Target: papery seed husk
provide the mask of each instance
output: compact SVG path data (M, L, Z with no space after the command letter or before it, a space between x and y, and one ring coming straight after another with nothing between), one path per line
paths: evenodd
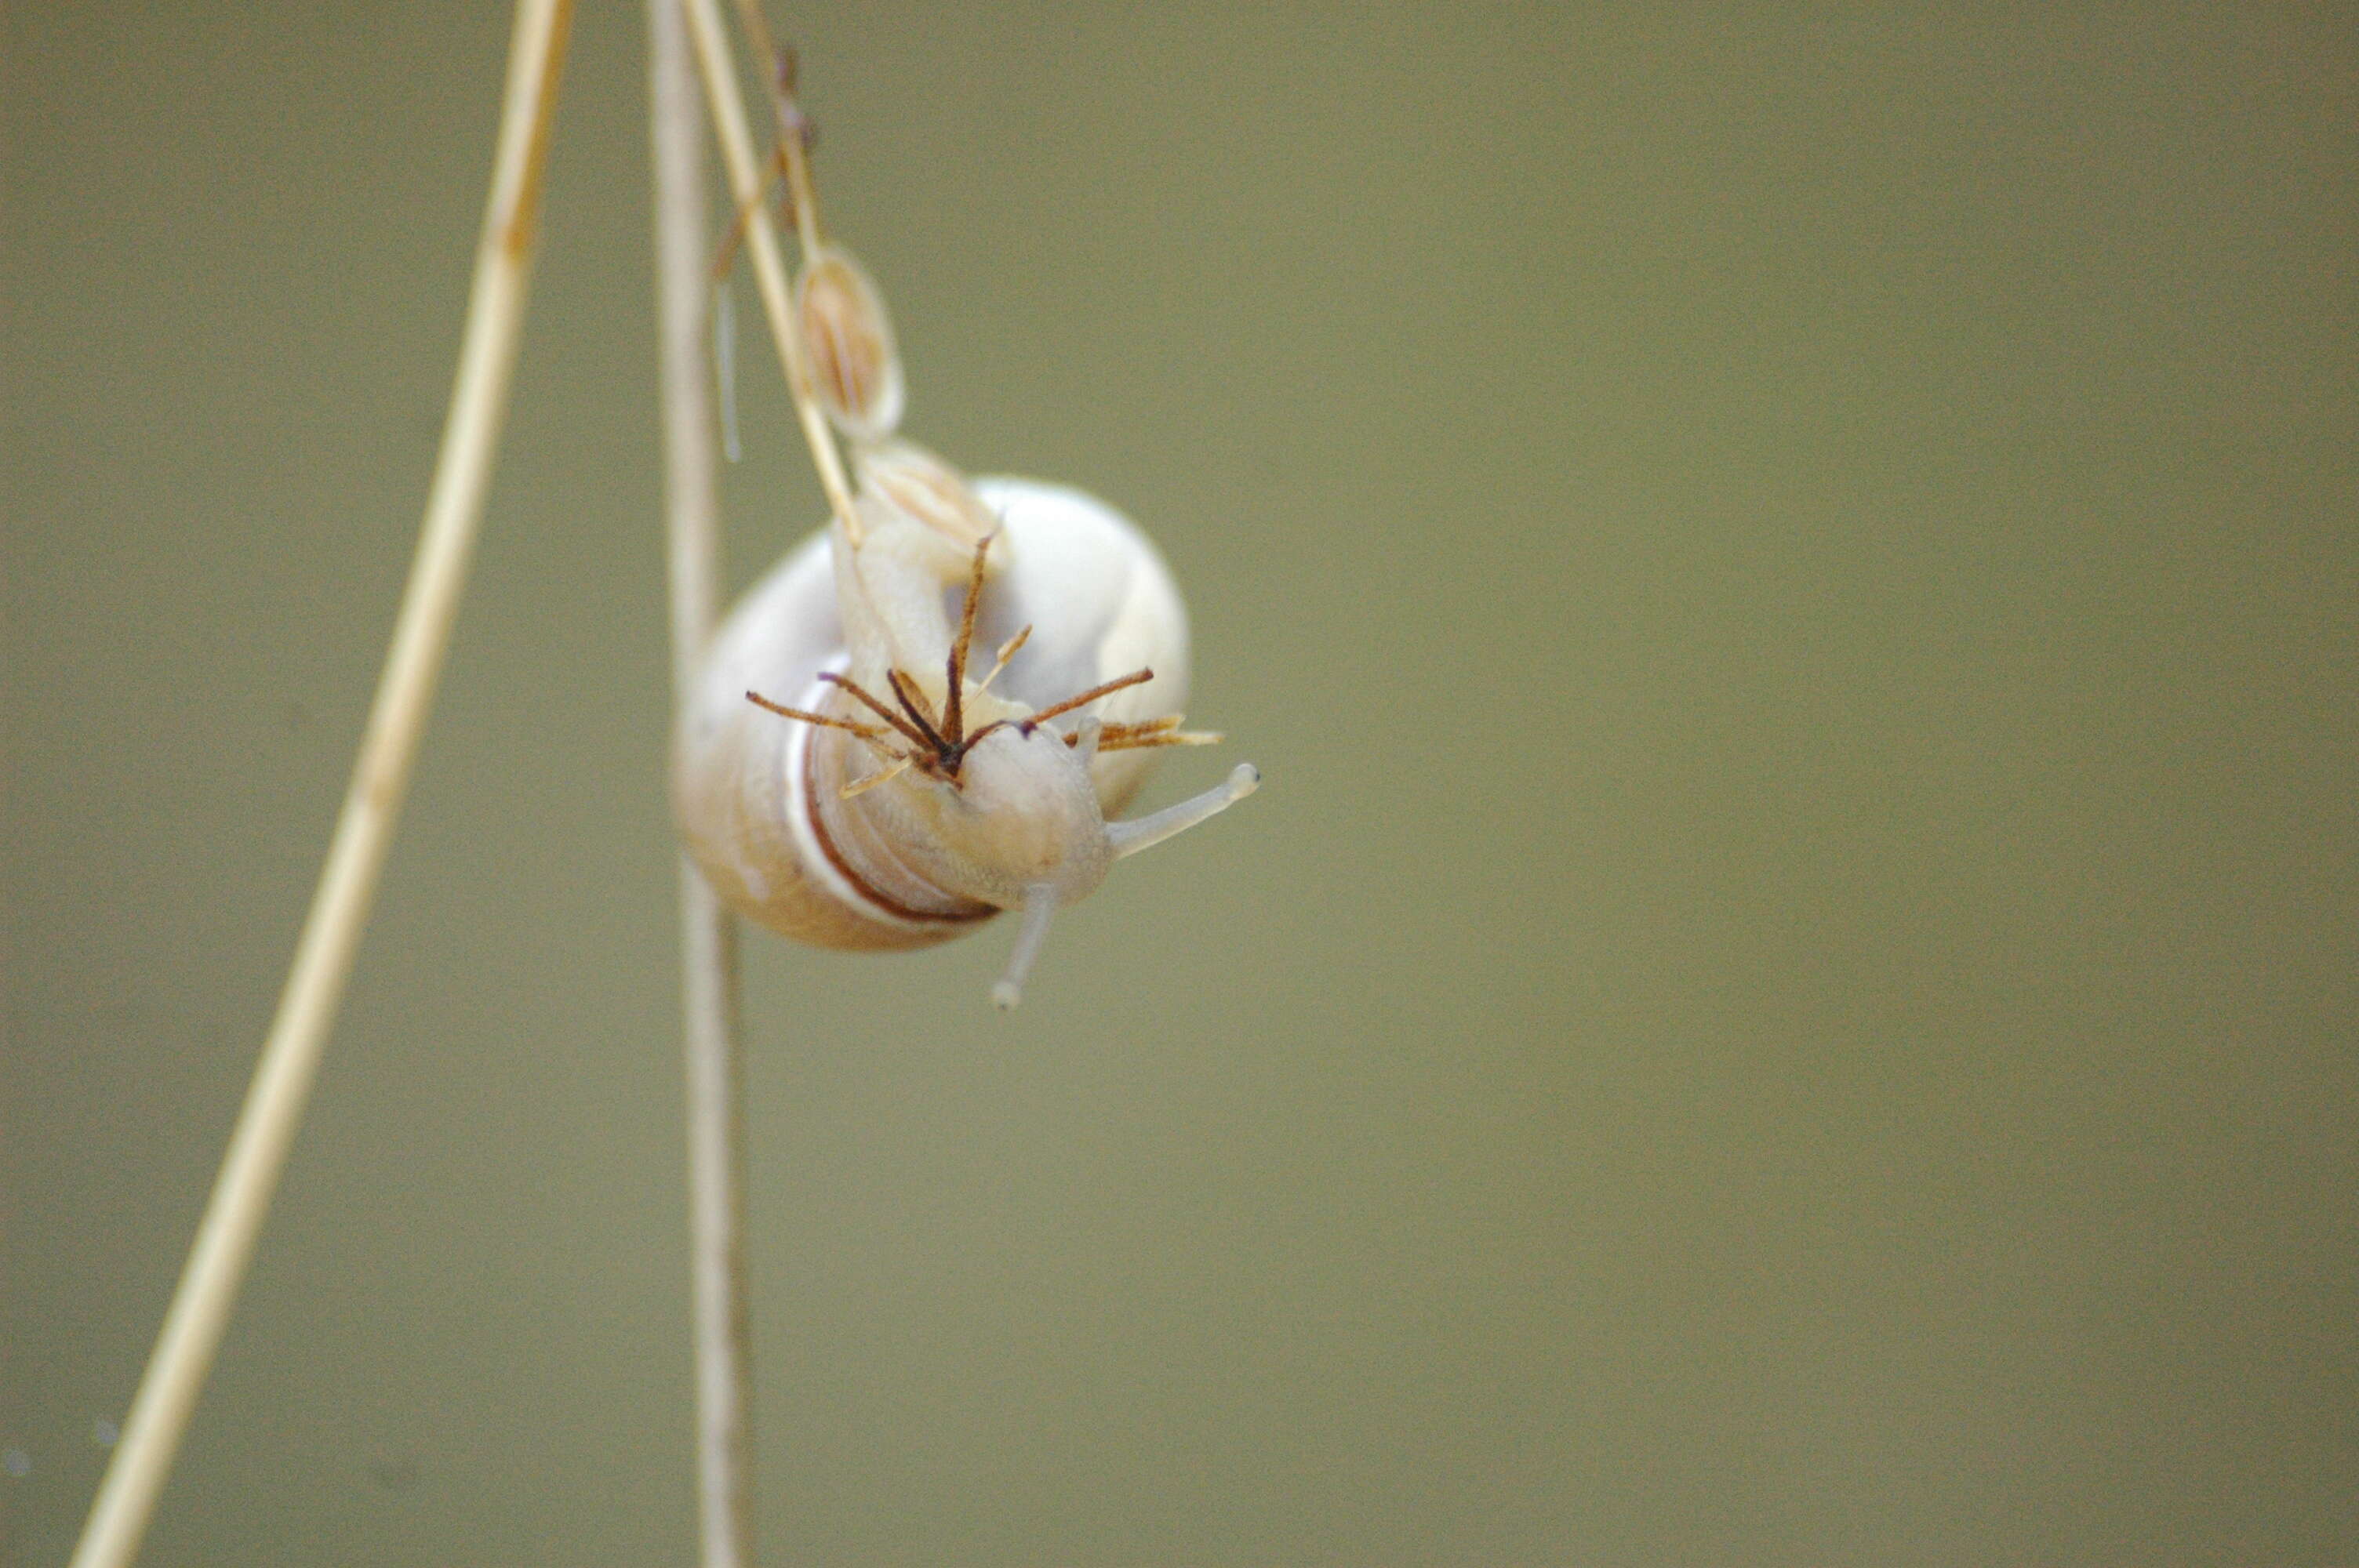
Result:
M919 521L967 554L997 529L997 522L954 467L929 450L907 440L896 440L854 450L853 466L861 490Z

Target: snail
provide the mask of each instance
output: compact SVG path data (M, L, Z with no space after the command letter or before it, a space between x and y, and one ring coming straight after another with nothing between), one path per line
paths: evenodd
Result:
M712 640L673 738L672 800L681 838L723 902L746 917L793 938L839 950L913 949L968 934L1004 910L1023 912L1013 954L991 997L1002 1010L1015 1006L1054 913L1096 889L1114 862L1207 819L1257 786L1259 773L1241 762L1213 789L1137 820L1115 820L1165 750L1220 739L1180 728L1190 660L1186 613L1167 566L1142 531L1104 503L1072 488L1007 477L970 481L949 462L897 435L904 384L882 297L864 270L806 220L788 374L852 449L852 486L832 486L833 515L744 595ZM810 196L799 137L785 147L797 202L808 221ZM806 420L827 479L824 427Z

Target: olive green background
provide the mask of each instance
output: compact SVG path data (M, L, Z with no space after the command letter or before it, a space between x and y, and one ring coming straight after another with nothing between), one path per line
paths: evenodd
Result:
M1199 643L1193 717L1233 739L1169 764L1150 805L1256 761L1266 787L1216 825L1130 865L1058 928L1022 1012L985 1007L1010 933L887 959L746 944L763 1541L771 1562L826 1563L2349 1563L2359 1559L2359 1104L2354 499L2359 470L2359 34L2343 7L1518 8L827 7L773 12L801 46L829 214L895 304L919 437L964 464L1080 482L1146 523L1189 589ZM167 1298L310 895L407 562L453 362L508 24L495 5L9 7L0 75L6 189L5 1054L0 1076L0 1563L61 1563ZM149 1563L684 1563L694 1551L642 51L636 7L582 11L550 168L546 249L486 539L378 916L243 1303L149 1541ZM821 513L741 280L745 460L728 482L741 579Z

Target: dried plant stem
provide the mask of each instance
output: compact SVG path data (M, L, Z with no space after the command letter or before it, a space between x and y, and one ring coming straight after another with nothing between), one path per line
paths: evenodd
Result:
M134 1558L219 1344L307 1100L391 839L450 636L493 466L528 291L548 139L571 9L571 0L520 0L516 19L495 167L453 394L415 560L349 789L280 1002L167 1316L74 1555L72 1568L121 1568Z
M788 95L789 81L776 81L771 98L779 142L778 150L799 245L806 266L817 257L821 243L816 195L799 109L790 114ZM738 0L736 8L749 45L760 64L777 70L787 57L782 54L769 30L761 0Z
M734 57L713 0L682 0L734 200L745 222L756 277L796 411L833 514L854 541L859 538L859 524L842 458L814 390L810 371L793 319L792 297L774 222L765 200L766 181L738 93ZM806 181L798 207L807 215L811 210Z
M734 925L692 860L682 855L679 874L700 1522L702 1568L749 1568L753 1562L750 1317L744 1241L744 1100ZM648 0L650 118L654 180L661 402L675 710L686 712L716 612L720 522L714 460L718 417L703 351L711 298L702 130L695 73L678 0Z

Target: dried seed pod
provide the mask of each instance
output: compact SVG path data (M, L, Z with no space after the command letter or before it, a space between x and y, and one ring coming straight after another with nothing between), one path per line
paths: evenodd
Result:
M804 269L797 284L797 324L807 347L818 394L832 422L847 439L862 446L884 440L897 427L906 400L905 385L888 314L879 290L849 253L832 245L823 247Z

